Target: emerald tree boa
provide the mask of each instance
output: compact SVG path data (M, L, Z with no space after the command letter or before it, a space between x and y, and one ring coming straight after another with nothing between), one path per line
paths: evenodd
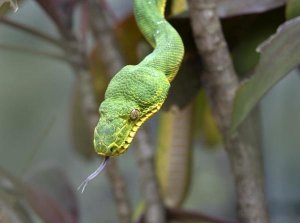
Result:
M166 99L172 80L176 76L184 55L184 48L182 40L177 32L167 21L164 16L166 0L134 0L134 12L136 21L140 29L144 36L154 49L153 52L148 55L137 65L127 65L118 72L111 81L108 86L105 95L105 99L101 104L99 110L100 114L100 118L94 132L94 145L96 153L105 157L100 167L84 181L79 188L83 191L88 181L94 178L98 173L102 171L109 157L117 156L124 153L128 148L136 133L143 123L159 110Z

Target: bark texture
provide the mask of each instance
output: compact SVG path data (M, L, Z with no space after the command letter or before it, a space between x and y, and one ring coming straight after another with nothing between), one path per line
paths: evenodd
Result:
M137 136L137 145L138 143L137 152L137 157L138 165L140 169L140 175L141 189L143 196L145 200L146 211L145 215L144 222L149 223L162 223L166 222L166 219L164 205L161 197L157 180L155 172L154 155L154 149L150 145L148 141L148 136L145 130L147 125L143 127L143 131L140 131Z
M252 114L238 130L234 134L230 135L229 131L231 122L232 106L236 90L239 84L229 52L227 44L223 35L220 22L216 12L216 0L189 0L190 15L193 32L198 51L202 58L204 66L203 83L211 104L213 113L224 140L224 145L231 163L232 171L235 179L235 183L239 218L244 223L265 223L269 222L264 190L262 161L261 154L260 134L255 128L256 121L252 120L257 118L256 113Z

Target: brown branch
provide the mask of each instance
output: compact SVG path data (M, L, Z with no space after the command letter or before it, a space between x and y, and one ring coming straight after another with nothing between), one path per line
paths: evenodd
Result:
M23 24L18 23L10 20L4 17L0 17L0 23L4 24L11 27L27 33L41 39L46 41L61 48L66 49L67 47L67 42L65 42L62 40L54 38L49 35L32 28L27 26Z
M118 70L122 68L124 64L123 59L116 47L116 43L114 40L114 35L106 20L103 18L104 13L101 8L98 1L94 0L88 0L88 6L89 20L94 35L95 41L100 46L101 50L99 53L102 60L106 67L106 71L111 78ZM130 223L132 214L128 196L126 188L126 184L124 179L122 175L116 159L111 159L108 163L106 170L107 177L108 177L112 186L112 191L114 195L116 205L119 219L120 222L125 223ZM94 128L98 119L98 112L93 114L92 115L93 111L98 111L98 107L95 100L93 99L94 106L90 105L90 111L87 112L91 114L90 124L95 123L91 126ZM91 80L89 80L89 86L91 87ZM92 92L92 89L88 90Z
M50 18L52 21L56 26L59 32L63 38L69 41L73 41L76 42L76 38L73 34L71 27L69 27L63 19L60 13L59 12L59 8L57 7L56 6L54 2L46 0L36 0L36 1ZM66 13L67 15L67 12L63 12Z
M80 89L83 96L82 105L83 111L91 131L92 132L97 123L99 116L98 111L98 107L94 93L91 76L87 69L86 57L81 48L81 44L77 41L71 32L63 27L57 16L54 17L50 15L56 23L66 43L70 42L74 44L67 47L64 43L38 31L20 24L11 21L4 18L0 18L0 21L10 26L24 31L61 47L65 50L66 55L70 55L67 57L54 55L32 50L25 50L36 54L40 54L57 59L63 59L70 62L75 74L79 77L80 83ZM131 210L127 194L125 182L118 166L116 160L111 159L107 165L106 172L112 186L112 191L115 198L120 221L123 223L131 223ZM117 61L117 64L122 64L121 57L117 58L113 58L109 57L107 61L105 61L108 65L110 71L117 69L112 65L111 61ZM102 19L97 21L98 15L90 19L96 23L102 23ZM112 51L116 45L110 44L106 52ZM45 9L48 14L50 13L45 6L43 1L38 1ZM20 48L10 47L5 45L1 47L18 50ZM67 60L67 58L76 58L77 63L73 63L71 59Z
M4 44L0 43L0 48L2 49L16 51L23 53L29 53L34 55L47 57L53 59L66 62L72 65L73 64L77 64L78 62L75 57L71 58L70 58L65 55L61 55L53 53L35 49L21 46L16 45Z
M160 196L156 177L155 176L155 170L153 162L153 153L154 149L149 145L147 133L142 127L136 137L138 153L137 154L141 179L142 189L146 205L146 222L161 223L165 222L165 216L163 204ZM124 66L124 61L119 49L117 47L117 42L114 34L108 24L109 23L105 9L100 5L99 1L93 0L89 0L90 10L90 18L91 27L94 37L99 45L101 50L99 53L106 67L107 72L111 77Z
M233 67L228 48L223 35L219 19L217 16L215 8L216 4L214 0L189 0L190 15L193 31L199 54L202 56L205 70L203 79L203 83L207 91L215 118L224 138L224 145L230 160L236 187L238 209L240 218L243 223L265 223L269 221L265 201L263 178L262 162L259 139L259 132L255 131L253 120L249 120L233 135L229 135L229 131L231 122L232 106L236 89L239 85L238 80Z
M113 187L114 197L115 195L115 201L117 208L119 218L121 223L130 223L131 221L131 207L128 200L127 190L125 182L122 175L116 159L110 159L106 168L106 173Z
M138 162L141 186L141 190L145 201L146 210L145 217L145 223L162 223L166 222L166 218L165 213L164 206L160 195L158 183L156 178L154 160L154 149L150 145L148 141L148 136L145 130L145 125L142 131L140 130L137 136L137 162Z
M117 207L118 217L119 215L119 221L123 223L131 223L131 208L128 197L126 189L126 185L116 159L110 159L105 170L108 178L109 178L111 185L113 194L115 199L115 203ZM84 98L82 102L82 108L84 109L84 113L89 125L91 133L92 134L95 127L99 118L98 110L98 106L95 98L91 75L84 70L82 68L79 72L81 91Z
M109 24L106 13L105 8L101 7L100 1L93 0L89 0L89 8L90 24L92 32L96 42L98 43L100 51L98 52L106 67L107 74L112 78L125 64L124 60L120 52L117 47L117 43L116 38Z

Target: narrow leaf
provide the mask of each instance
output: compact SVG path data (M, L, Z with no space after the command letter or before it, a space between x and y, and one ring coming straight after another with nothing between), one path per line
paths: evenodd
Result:
M300 1L298 0L287 0L287 2L285 10L285 14L287 19L290 19L295 17L300 16Z
M258 47L257 50L260 54L260 60L251 78L243 84L241 86L237 91L234 103L231 127L232 133L238 127L268 90L269 90L282 78L300 63L300 17L298 17L285 23L278 28L277 32Z

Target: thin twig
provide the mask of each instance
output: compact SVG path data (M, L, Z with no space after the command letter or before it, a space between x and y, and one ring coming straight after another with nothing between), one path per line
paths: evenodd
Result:
M264 189L261 153L259 139L259 132L254 129L256 122L251 120L245 123L234 135L230 135L230 129L233 99L239 84L237 76L234 70L227 44L223 35L220 22L216 12L216 2L213 0L189 0L190 15L193 31L199 54L202 56L205 71L203 75L203 82L211 103L214 116L220 129L224 139L224 145L230 160L233 174L235 179L239 217L243 223L265 223L269 222Z
M23 53L29 53L34 55L47 57L53 59L66 62L70 64L78 63L74 60L72 60L67 57L68 56L62 55L61 55L44 51L30 48L21 46L14 45L8 44L4 44L0 43L0 48L5 50L9 50L16 51Z
M119 51L116 46L114 39L114 35L109 25L107 20L103 18L104 12L100 6L98 1L94 0L88 0L88 9L89 22L92 24L91 27L94 35L95 41L101 48L100 55L102 52L101 58L106 67L106 71L111 78L118 70L122 68L124 64L123 59ZM107 177L109 178L114 196L117 209L118 216L121 223L130 223L132 214L131 207L129 200L125 181L123 177L117 161L116 159L111 159L108 163L106 170ZM90 115L90 123L94 129L96 123L95 116L91 110ZM89 106L96 112L98 118L98 106L95 99L92 100L93 106ZM91 81L93 80L89 80L87 84L92 88ZM90 89L90 93L92 92Z
M76 41L76 37L72 31L71 26L70 27L67 20L63 18L62 14L60 12L59 7L56 6L54 2L46 0L36 0L36 1L50 18L51 18L52 22L56 25L56 27L60 33L62 37L66 40L71 41ZM68 12L65 9L64 14L66 16L70 16ZM62 4L59 6L61 7L64 5ZM75 0L74 3L76 2Z
M10 20L4 17L0 17L0 23L4 24L11 27L27 33L41 39L46 41L52 44L61 48L66 49L67 47L67 42L62 41L64 40L57 39L47 34L40 31L27 26L23 24L18 23Z
M107 164L105 169L106 173L111 185L112 192L114 196L120 223L131 223L131 208L128 197L126 189L126 184L124 180L119 167L116 159L110 159ZM87 120L89 127L91 135L95 127L99 118L98 107L96 100L92 83L92 79L90 74L86 70L82 69L78 69L74 72L76 72L80 79L81 92L83 96L82 105L83 111Z
M101 51L98 52L105 65L106 70L108 75L112 78L125 64L124 60L120 51L117 47L117 41L115 36L110 26L109 27L109 22L106 13L107 13L103 7L102 9L100 2L95 0L89 0L89 8L90 24L91 30L96 42L97 42Z
M155 174L155 170L153 162L153 153L154 149L150 146L144 129L142 127L137 135L138 151L139 168L140 172L141 178L142 189L146 205L146 219L147 223L153 222L156 223L160 223L164 222L164 210L162 201L160 197L157 181ZM124 66L124 61L119 49L116 47L117 45L116 37L109 26L109 23L105 9L100 6L99 1L94 0L90 0L90 17L91 27L93 34L101 49L100 56L103 60L104 64L106 64L106 68L107 72L111 77L117 72ZM146 151L151 154L150 157L144 157ZM132 213L127 213L129 217Z
M150 146L149 141L148 135L145 130L145 124L142 131L140 130L136 137L137 137L137 158L139 169L141 188L145 202L146 209L145 218L145 223L162 223L166 222L166 215L163 202L160 193L155 171L154 158L155 150Z
M101 48L101 52L99 52L103 61L106 66L107 73L111 77L124 66L124 60L116 46L117 46L114 34L108 23L105 13L96 0L89 0L89 16L95 40ZM106 172L112 186L112 191L114 195L120 222L125 223L131 223L131 208L126 189L126 185L120 170L117 164L117 160L110 160L106 169ZM153 213L156 220L160 216L164 215L164 209L161 201L157 202L156 201L160 199L157 183L155 177L155 172L152 160L147 159L139 166L150 166L150 168L145 168L145 171L141 171L141 175L152 176L150 181L143 182L151 196L145 195L145 201L148 208L147 210L148 216L152 216ZM96 124L98 107L92 90L91 78L82 72L80 76L81 78L83 89L83 94L86 98L83 108L84 108L88 118L91 129L93 129ZM140 143L139 149L153 150L145 140L140 138L146 138L147 136L143 130L140 130L138 140ZM150 196L158 198L154 203L151 200ZM148 221L158 223L165 221ZM159 207L155 204L159 203ZM161 213L163 214L156 214Z
M121 173L120 167L119 167L116 159L110 159L105 169L107 177L108 177L111 184L111 188L114 196L120 223L131 223L131 208L128 197L126 189L126 184L124 179ZM94 95L93 88L91 81L91 76L81 72L80 79L82 94L84 96L83 105L84 112L88 120L87 120L92 133L97 123L99 117L98 110L98 106L96 102L96 99Z
M112 183L115 199L118 212L120 220L120 222L129 223L131 222L131 214L130 216L131 211L131 207L128 200L125 181L124 182L123 177L121 174L120 167L119 167L116 159L110 159L107 166L106 173L108 177Z

